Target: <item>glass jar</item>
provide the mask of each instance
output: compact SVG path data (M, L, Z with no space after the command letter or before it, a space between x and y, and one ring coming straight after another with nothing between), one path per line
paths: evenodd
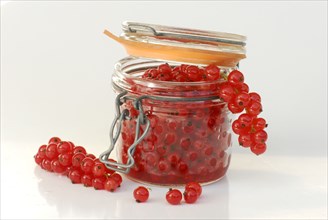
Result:
M123 27L124 32L119 38L107 32L109 36L125 46L130 56L126 57L117 62L112 79L113 90L118 94L116 101L117 113L111 129L111 147L100 156L101 160L109 168L125 173L129 178L139 182L160 185L174 185L185 184L189 182L210 183L221 179L225 174L229 166L231 156L232 134L231 127L232 117L227 108L227 104L218 97L218 87L225 82L225 78L230 71L234 70L241 59L245 57L245 37L237 35L215 32L185 29L131 22L124 22ZM173 68L182 64L195 65L203 68L208 64L214 64L220 67L221 78L213 81L183 82L160 81L141 78L147 69L154 68L167 63ZM118 163L108 160L110 154L115 146L118 158Z

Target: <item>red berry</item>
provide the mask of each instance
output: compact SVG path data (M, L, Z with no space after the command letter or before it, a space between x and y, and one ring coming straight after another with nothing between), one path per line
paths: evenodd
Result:
M234 114L241 113L244 109L245 108L241 107L238 105L232 102L228 103L228 108L230 111L230 112Z
M50 159L52 159L58 156L57 148L57 144L51 143L53 144L49 144L46 148L46 157Z
M51 166L52 170L56 173L62 173L66 170L64 166L61 165L58 159L53 160L51 162Z
M81 179L81 183L86 187L90 187L92 186L92 182L93 180L92 175L88 174L84 174Z
M165 144L170 145L174 143L176 139L176 134L174 133L167 133L165 136L164 140Z
M264 143L266 142L268 137L267 133L263 130L259 130L252 134L252 138L253 142L259 144Z
M242 93L237 94L234 101L235 101L235 104L239 106L241 108L243 108L247 106L250 100L250 98L249 94L245 92L240 92Z
M62 140L58 137L52 137L48 142L48 144L55 143L56 144L60 142Z
M198 198L202 193L202 188L200 184L196 182L189 182L187 185L186 183L185 190L189 189L193 189L197 192Z
M104 164L102 163L95 163L92 169L92 171L93 175L97 177L102 176L104 176L106 172L106 168Z
M239 120L235 120L232 124L232 130L235 132L233 133L240 134L243 130L243 128Z
M196 81L200 81L202 78L201 74L199 72L199 68L196 66L191 65L187 67L186 70L187 75L190 80L195 82Z
M62 141L58 143L57 146L57 150L59 154L70 152L73 150L72 145L68 142L64 141Z
M251 135L247 134L240 134L238 138L238 141L240 145L246 148L246 147L250 147L252 143Z
M49 159L43 159L43 161L41 163L41 168L46 170L50 172L53 172L51 165L51 160Z
M240 122L242 128L244 128L248 127L252 124L253 118L254 117L248 114L244 113L245 114L241 114L238 118L239 123Z
M38 154L37 153L34 157L35 161L38 165L42 165L41 164L43 160L43 158L40 158L42 157Z
M79 169L80 169L81 163L84 158L85 158L85 154L81 153L75 153L72 157L72 163L73 167L75 167Z
M82 153L86 155L87 153L84 147L80 146L77 146L73 148L73 154L80 153Z
M191 150L187 152L187 156L188 160L192 161L191 162L196 160L198 157L198 155L196 151L193 151Z
M262 130L267 127L266 120L262 118L255 118L252 123L253 127L256 131Z
M105 181L104 186L105 190L112 192L113 192L117 189L119 185L117 181L113 178L110 177Z
M92 181L92 186L95 187L93 188L97 190L101 190L105 189L105 183L107 180L105 176L100 176L102 177L95 177Z
M258 144L252 144L251 147L250 146L252 152L257 155L263 154L266 150L266 145L265 143L262 143Z
M180 142L180 144L181 148L182 148L187 151L191 145L191 143L190 138L182 138Z
M119 188L123 180L122 179L121 175L117 173L114 173L110 175L110 178L114 179L117 183L118 185Z
M207 75L207 79L210 80L216 80L220 78L220 69L215 65L212 64L208 65L205 69L205 71Z
M190 204L195 203L198 198L198 195L195 189L189 188L190 189L186 189L183 194L185 202Z
M232 86L228 83L222 83L219 88L219 97L224 101L229 103L234 97L235 93Z
M82 173L80 170L71 170L69 173L69 177L71 181L73 184L77 184L81 183Z
M182 199L182 193L177 189L170 189L166 194L166 198L167 202L168 202L173 205L177 205L180 204L180 203Z
M244 78L243 74L239 71L237 70L233 70L228 76L228 82L232 83L232 84L236 85L240 84L244 82Z
M249 88L247 84L245 83L242 83L234 85L235 89L239 90L238 91L238 93L243 93L241 92L249 93Z
M172 71L170 66L166 63L167 64L163 64L159 65L157 69L160 74L170 74L171 72Z
M256 116L262 112L262 106L260 102L255 101L251 101L246 108L245 107L247 113L253 116Z
M162 172L165 172L169 170L170 166L169 162L167 160L163 159L159 161L158 164L158 170Z
M89 157L85 157L81 162L81 169L85 174L89 174L93 172L92 171L94 165L94 161L93 159Z
M38 151L38 155L42 158L46 158L46 149L47 145L43 145L39 147Z
M167 157L169 162L172 167L173 165L173 167L177 165L180 160L181 157L179 153L177 152L171 152Z
M149 197L149 193L148 189L142 186L140 186L136 188L133 193L135 199L138 203L142 202L146 202L147 201Z
M63 166L68 166L72 165L72 159L73 153L71 152L67 152L69 153L60 154L58 155L59 163Z
M261 98L259 94L254 92L251 92L250 94L249 92L250 100L254 101L261 102Z

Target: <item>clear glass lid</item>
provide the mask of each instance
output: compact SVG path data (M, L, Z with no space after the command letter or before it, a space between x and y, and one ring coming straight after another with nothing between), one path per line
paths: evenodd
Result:
M246 37L241 35L219 32L209 31L194 29L190 29L174 27L159 25L136 22L126 21L122 23L122 28L123 32L120 37L127 40L147 43L161 45L166 45L170 46L205 50L221 52L227 53L242 54L246 54L245 46Z

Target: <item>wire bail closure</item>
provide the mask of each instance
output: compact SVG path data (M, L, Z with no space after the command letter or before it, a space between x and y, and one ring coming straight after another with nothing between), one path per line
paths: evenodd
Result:
M126 96L127 92L126 91L121 93L117 96L115 101L116 107L116 116L111 126L110 131L110 145L109 149L104 152L99 156L99 160L106 165L107 168L123 173L129 173L130 169L134 164L134 160L133 155L137 145L142 141L147 134L149 130L150 126L150 122L145 115L143 111L142 105L140 99L136 99L130 96ZM131 116L130 118L128 109L125 109L121 112L120 106L128 99L135 100L133 103L135 110L136 108L139 112L137 119L135 138L133 144L129 148L127 152L128 156L128 160L126 164L110 161L108 160L109 156L113 150L121 132L121 129L123 120L131 120ZM140 124L146 124L146 127L142 135L139 138L140 128ZM114 136L114 130L117 125L117 130Z
M136 147L145 137L148 133L150 129L150 122L143 110L142 105L142 100L147 99L161 101L168 101L177 102L181 101L188 102L201 101L205 101L214 100L219 98L218 96L204 97L191 98L179 97L164 97L148 95L144 95L137 97L127 96L127 90L117 95L115 102L116 106L116 115L110 129L110 144L109 149L104 152L99 156L99 160L104 163L107 168L123 173L128 173L135 162L133 157ZM121 163L108 160L110 155L113 150L118 139L120 135L121 131L122 124L124 120L131 120L128 109L125 109L121 112L120 106L127 100L132 100L134 108L138 110L139 114L136 120L137 121L136 126L135 136L133 144L128 148L127 152L128 156L128 160L126 164ZM140 132L140 125L147 125L142 135L139 138ZM114 131L117 126L115 136Z

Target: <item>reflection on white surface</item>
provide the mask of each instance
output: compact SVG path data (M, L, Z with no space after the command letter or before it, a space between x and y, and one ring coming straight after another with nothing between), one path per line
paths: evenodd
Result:
M138 185L128 180L124 181L122 187L118 189L114 194L103 190L97 191L92 188L88 188L84 187L80 184L71 184L67 177L44 171L39 167L35 167L34 172L35 176L39 179L38 188L39 193L49 206L56 208L56 214L60 218L128 218L170 218L189 218L198 219L205 216L213 217L223 219L229 219L229 184L227 176L217 183L213 183L210 190L210 186L205 186L202 197L193 205L183 203L176 207L169 205L165 200L165 194L169 188L165 187L151 187L150 198L147 203L139 204L134 201L132 194L133 189Z
M255 157L249 154L243 154L233 153L231 164L226 177L220 181L203 187L203 194L195 204L182 204L178 206L169 205L164 198L168 188L164 187L151 187L150 198L146 203L136 203L133 198L132 192L139 185L125 178L122 185L115 193L85 187L80 184L72 184L67 177L44 171L34 163L33 156L37 149L34 145L2 142L1 149L1 219L45 219L49 218L56 219L60 218L89 219L110 219L114 218L125 219L178 219L182 218L193 219L241 219L245 218L254 219L311 219L315 218L324 219L327 215L327 157L317 157L271 156Z

